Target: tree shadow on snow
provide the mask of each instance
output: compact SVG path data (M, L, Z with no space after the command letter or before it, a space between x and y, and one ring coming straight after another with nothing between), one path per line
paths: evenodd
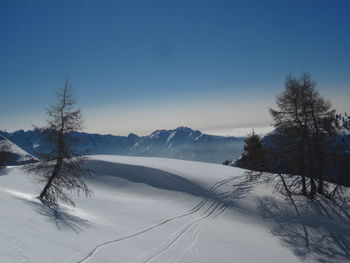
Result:
M92 227L88 220L82 218L71 214L68 209L60 207L52 207L40 202L33 201L26 199L21 199L26 203L32 207L39 214L47 218L47 221L54 223L58 230L69 231L74 231L75 233L79 233L83 232L86 227Z
M98 161L94 160L86 163L86 168L93 170L95 175L94 180L99 180L99 175L106 175L121 178L132 182L139 183L143 183L156 188L181 192L188 193L192 195L199 196L205 196L208 194L206 189L203 188L197 184L180 176L158 169L141 166L123 164L115 163L104 161Z
M204 188L195 182L178 175L161 170L142 166L115 163L104 161L93 160L86 164L86 168L93 170L95 175L93 179L103 182L103 178L100 180L100 175L104 175L121 178L122 179L137 183L141 183L160 189L181 192L196 196L210 199L225 207L234 206L235 202L245 197L250 191L254 182L251 180L239 180L241 177L231 178L226 178L225 180L218 182L209 189ZM230 186L224 192L222 189L225 185ZM242 178L246 178L247 174L244 174Z
M287 247L291 248L294 253L303 259L311 259L317 262L327 263L350 262L350 206L346 201L340 200L331 200L324 198L317 198L317 200L307 200L302 197L294 197L286 201L271 197L260 199L260 209L262 216L270 222L271 231L274 235L278 236Z
M8 169L4 166L0 166L0 176L3 176L7 174L8 173Z

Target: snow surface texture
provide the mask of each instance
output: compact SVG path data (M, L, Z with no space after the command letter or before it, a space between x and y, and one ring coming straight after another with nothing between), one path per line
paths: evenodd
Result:
M316 201L312 203L304 202L297 215L292 204L272 193L272 189L263 183L259 184L245 180L244 170L222 165L158 158L111 156L93 156L88 165L95 170L95 175L86 180L95 194L90 198L75 196L76 208L65 206L55 210L43 205L35 198L40 190L31 176L26 175L19 167L9 168L8 175L0 177L0 200L1 204L0 221L0 262L70 263L117 262L235 262L251 263L293 262L345 262L349 260L349 210L343 206L339 208L323 200Z

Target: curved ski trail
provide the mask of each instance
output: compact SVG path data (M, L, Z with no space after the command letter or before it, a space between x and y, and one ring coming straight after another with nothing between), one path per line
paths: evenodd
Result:
M113 238L109 241L103 242L97 245L84 257L76 262L78 263L82 263L86 262L90 259L102 248L106 246L114 244L125 240L134 238L163 225L171 221L194 214L200 210L212 197L216 195L215 192L216 189L228 183L241 178L240 176L238 177L230 177L226 179L220 181L216 183L208 189L207 194L199 203L186 213L182 214L172 217L166 219L158 223L139 231L129 235L122 237L117 238ZM172 244L176 242L186 230L190 228L194 223L189 223L191 224L184 229L176 239ZM66 262L70 262L75 257L81 253L79 252L70 257ZM215 200L206 211L201 215L203 215L215 204ZM204 216L202 220L206 218L212 214L216 210L214 210L208 215ZM145 261L148 262L150 261Z

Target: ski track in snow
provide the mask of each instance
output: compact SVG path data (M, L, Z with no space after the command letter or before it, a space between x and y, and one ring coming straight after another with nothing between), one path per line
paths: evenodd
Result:
M220 181L214 184L208 191L207 195L194 207L189 211L183 214L168 218L160 222L145 229L130 235L122 237L105 242L100 243L87 254L84 258L80 259L77 263L85 263L95 255L102 248L112 244L139 236L147 232L163 225L171 221L194 214L200 210L210 199L215 190L220 187L242 177L231 177ZM156 253L147 258L144 262L147 263L168 250L193 226L198 227L200 223L207 219L211 216L216 217L222 213L223 213L227 206L222 204L223 200L227 197L225 193L222 198L222 195L218 201L214 201L207 210L202 213L199 218L196 219L191 222L186 224L180 228L181 232L174 237L164 248L160 249L156 249ZM70 258L74 258L77 254L73 255ZM195 237L198 238L198 232ZM70 262L70 259L69 259L65 262ZM192 241L196 243L196 239Z
M212 206L205 212L206 214L209 210L211 211L207 214L206 215L194 220L188 224L184 226L184 228L179 231L182 231L178 234L175 234L175 237L171 239L170 243L169 243L163 248L162 248L154 254L146 259L144 262L144 263L148 263L152 261L154 259L167 251L182 237L187 233L190 228L200 223L204 220L210 217L217 209L220 205L220 203L218 203L213 207L215 208L211 208ZM223 213L223 210L222 209L218 209L221 210ZM194 240L195 244L197 240Z
M181 233L175 234L179 231L176 231L174 236L175 237L169 238L172 240L168 244L164 243L159 246L159 248L154 250L155 253L144 261L144 263L148 263L157 257L171 249L175 243L179 240L187 233L188 233L191 228L194 228L194 231L199 231L199 226L207 220L213 219L221 214L225 211L228 206L233 203L233 199L227 204L224 203L227 197L229 197L231 192L227 193L222 194L219 200L212 203L206 211L202 213L202 215L198 218L180 228L180 232ZM192 241L189 247L195 247L198 239L198 233L192 238ZM176 260L177 263L185 255L187 251L180 253L180 256ZM166 247L161 248L164 244Z

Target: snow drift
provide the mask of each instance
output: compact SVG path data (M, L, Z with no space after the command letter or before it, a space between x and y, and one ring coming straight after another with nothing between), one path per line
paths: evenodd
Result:
M349 260L350 211L347 206L324 200L307 201L301 198L294 200L301 207L296 214L294 205L277 195L267 184L247 181L244 175L244 170L227 166L205 163L158 158L111 156L92 156L88 166L95 169L95 175L86 179L95 194L90 198L75 196L76 208L65 206L55 210L42 204L35 198L40 190L38 185L18 167L9 168L9 174L0 177L0 202L2 202L0 217L1 232L0 239L0 262L51 262L55 263L130 262L284 262L344 262Z

